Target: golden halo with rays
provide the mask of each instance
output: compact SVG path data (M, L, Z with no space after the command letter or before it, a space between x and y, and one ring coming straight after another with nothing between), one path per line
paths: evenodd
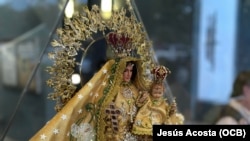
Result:
M48 94L48 98L56 101L55 110L60 111L63 106L73 97L77 88L71 81L71 76L74 72L75 68L81 63L76 61L76 57L81 50L83 54L87 53L88 46L83 48L82 42L89 41L93 42L97 39L94 38L97 33L101 33L104 38L107 31L113 31L119 33L126 33L132 40L133 46L137 47L137 53L139 54L142 61L142 67L146 68L143 75L147 80L148 75L146 69L153 67L155 63L152 56L153 56L151 46L152 48L152 43L147 39L147 35L140 22L138 22L134 14L133 15L132 7L128 1L129 11L123 8L120 10L112 13L112 17L108 20L102 19L99 7L97 5L93 5L90 11L85 5L83 8L83 12L76 12L71 19L65 18L64 21L64 27L57 29L56 33L56 37L51 43L52 47L54 47L54 51L48 53L49 59L53 60L53 65L46 68L46 70L51 76L46 82L49 87L53 88L53 92Z

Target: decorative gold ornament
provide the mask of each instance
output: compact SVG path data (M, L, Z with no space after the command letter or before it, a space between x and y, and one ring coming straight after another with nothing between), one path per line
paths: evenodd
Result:
M132 44L136 49L137 53L142 61L142 67L145 68L143 76L145 80L150 79L147 70L153 67L155 63L153 58L152 45L151 41L149 41L141 23L137 21L136 17L133 13L133 9L129 1L127 0L128 10L123 8L119 11L112 12L112 17L108 20L102 19L99 7L97 5L93 5L90 11L86 5L83 9L83 12L75 12L72 18L64 18L64 24L65 24L62 28L58 28L57 30L55 39L50 43L54 47L54 51L48 54L49 59L53 60L54 64L46 69L51 76L47 81L47 85L52 88L53 88L53 92L48 95L48 98L56 101L55 111L60 111L63 106L73 97L77 88L71 81L71 75L74 73L75 69L81 65L81 62L76 62L76 57L81 51L83 55L86 55L88 48L96 41L101 38L107 37L107 33L113 32L119 35L126 35L126 37L129 37L129 44ZM83 42L89 43L88 46L83 46ZM97 37L95 36L101 34L101 37Z
M152 73L154 76L154 83L163 83L163 82L166 78L171 72L169 69L164 66L160 65L159 66L155 66L152 71Z
M136 57L134 53L136 53L136 49L137 47L132 44L132 40L126 33L118 34L114 32L110 32L106 37L106 39L107 43L112 50L116 58L128 57L131 56Z

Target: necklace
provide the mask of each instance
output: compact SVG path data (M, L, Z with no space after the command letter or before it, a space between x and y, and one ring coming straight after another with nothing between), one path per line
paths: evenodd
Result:
M129 86L132 84L130 83L123 83L122 94L125 99L126 103L127 101L128 107L127 107L128 109L127 114L130 118L130 122L132 123L133 122L133 118L136 112L136 107L134 107L133 92Z
M122 95L127 99L131 99L133 97L133 93L131 89L129 87L125 87L122 92Z

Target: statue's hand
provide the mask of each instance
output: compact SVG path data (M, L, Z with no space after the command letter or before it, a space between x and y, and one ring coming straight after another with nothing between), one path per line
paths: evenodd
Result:
M137 107L141 107L148 101L149 97L149 93L146 91L139 91L139 97L137 98L136 103Z
M149 93L146 91L140 91L141 95L139 99L139 102L142 103L146 102L147 101L149 97Z
M176 101L175 100L171 103L169 113L170 116L176 113L177 111Z

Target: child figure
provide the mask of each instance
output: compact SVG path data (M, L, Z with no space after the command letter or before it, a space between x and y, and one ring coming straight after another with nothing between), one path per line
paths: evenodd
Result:
M166 77L166 76L172 72L163 66L159 66L155 68L154 68L153 72L155 80L154 81L151 87L151 88L148 101L139 110L134 121L134 126L133 124L132 132L137 135L139 140L152 140L153 130L152 132L153 126L153 125L157 125L176 124L183 124L184 119L182 115L177 113L175 100L169 105L163 95L165 91L165 89L163 81Z

